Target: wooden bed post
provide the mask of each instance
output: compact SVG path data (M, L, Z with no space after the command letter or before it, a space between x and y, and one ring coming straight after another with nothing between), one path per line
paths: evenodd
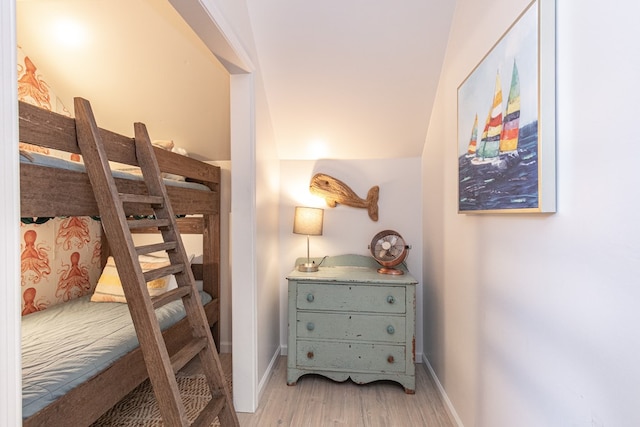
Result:
M203 286L203 290L211 295L214 300L220 301L220 240L214 236L220 236L220 222L219 215L204 215L203 219L204 223L203 232L203 254L209 254L209 256L203 256L203 270L202 274ZM218 346L218 352L221 347L220 338L220 316L211 328L214 340ZM219 198L217 198L218 202L218 213L219 211Z

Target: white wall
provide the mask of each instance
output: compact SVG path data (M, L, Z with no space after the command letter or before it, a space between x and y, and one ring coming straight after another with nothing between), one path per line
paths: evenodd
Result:
M251 76L236 75L231 77L232 89L232 114L233 118L234 88L251 91L251 123L243 122L232 123L232 142L235 133L247 132L254 144L249 147L232 147L233 195L232 222L236 232L232 232L233 270L233 332L234 398L236 410L243 412L254 412L279 351L279 287L277 258L262 255L278 252L278 240L279 166L260 69L246 3L230 0L221 0L208 5L210 10L216 8L226 19L226 23L252 64ZM236 379L243 383L236 391ZM236 241L235 237L241 234L246 238Z
M20 277L19 248L19 227L16 226L19 220L19 168L17 144L11 142L18 141L17 106L16 41L15 32L15 2L2 1L0 5L0 85L0 137L3 141L0 145L0 175L4 184L0 192L0 196L4 202L0 211L0 225L3 235L0 245L0 258L3 262L0 275L4 284L18 284ZM21 379L20 344L20 295L18 286L0 286L0 293L0 356L0 426L21 426Z
M636 331L640 320L640 227L636 218L639 206L637 164L636 160L640 59L636 53L640 32L636 22L640 7L636 1L622 1L615 4L593 0L557 2L557 213L553 215L457 215L456 88L526 6L529 0L458 0L434 111L422 159L424 173L425 313L425 348L430 361L464 427L615 426L640 426L640 413L637 409L640 392L640 334Z
M306 236L292 234L294 209L298 205L325 208L323 236L310 236L310 256L316 257L352 254L370 255L368 246L375 234L386 229L398 231L412 248L406 260L410 272L420 282L417 286L417 300L422 301L422 251L421 194L420 158L379 160L328 160L306 161L287 160L280 163L280 249L278 257L280 261L280 339L283 349L287 349L287 282L285 278L293 269L297 258L306 256ZM376 223L370 219L366 210L338 204L335 208L328 208L323 199L310 195L309 184L313 174L322 172L345 182L360 198L365 198L369 189L376 184L380 187L379 200L379 218ZM420 359L422 351L422 306L418 301L417 308L416 351Z
M256 211L257 233L257 275L256 290L258 309L257 327L258 339L258 352L259 396L263 392L280 350L279 313L279 271L280 259L270 254L277 254L279 249L278 228L278 219L280 166L267 113L266 101L260 94L257 98L256 110L260 112L257 123L258 135L256 147Z

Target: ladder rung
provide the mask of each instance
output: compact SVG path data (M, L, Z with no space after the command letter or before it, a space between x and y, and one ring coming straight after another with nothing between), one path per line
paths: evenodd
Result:
M207 344L206 338L195 338L184 346L171 357L171 364L174 371L176 373L189 362L197 356L202 350L206 348Z
M222 411L225 406L225 399L224 395L212 398L203 409L198 416L191 425L191 427L207 427L211 425L216 418Z
M136 247L136 251L138 255L142 255L162 251L169 251L174 250L178 247L175 241L169 241L167 242L159 243L147 245Z
M162 267L146 271L143 273L146 283L156 279L167 276L167 275L180 273L184 271L184 264L173 264Z
M136 219L132 220L128 220L127 222L130 229L147 228L151 228L155 227L160 228L168 227L170 224L170 220L166 219Z
M190 295L191 293L191 287L187 286L180 286L180 287L173 289L162 294L154 297L151 299L154 310L174 301Z
M123 193L119 193L122 202L127 203L144 203L159 206L164 206L164 198L161 196L142 195L136 194Z

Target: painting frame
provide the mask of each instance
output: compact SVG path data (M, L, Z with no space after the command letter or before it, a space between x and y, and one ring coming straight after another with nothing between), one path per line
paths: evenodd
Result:
M456 141L458 164L458 214L552 213L556 212L556 137L555 110L556 106L555 71L555 0L532 0L457 88L457 137Z

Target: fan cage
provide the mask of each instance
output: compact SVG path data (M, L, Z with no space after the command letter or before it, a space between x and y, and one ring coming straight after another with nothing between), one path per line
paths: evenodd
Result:
M403 274L402 270L395 269L395 267L404 261L408 253L408 248L404 239L399 233L393 230L385 230L376 234L373 238L370 245L370 249L372 257L384 268L378 269L378 272L385 274ZM382 259L376 252L376 247L379 241L388 236L396 236L400 242L395 244L396 247L401 246L401 253L391 260Z

